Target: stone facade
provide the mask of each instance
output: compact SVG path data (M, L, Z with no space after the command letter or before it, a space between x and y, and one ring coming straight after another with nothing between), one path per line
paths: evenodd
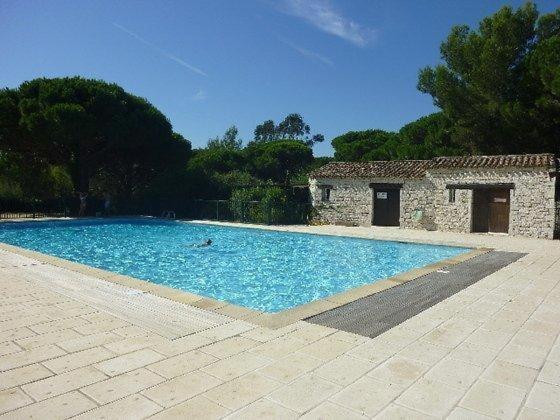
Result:
M313 204L319 219L323 222L332 224L371 225L375 210L371 183L390 183L403 184L400 193L400 226L406 228L462 232L472 232L473 218L473 189L455 189L455 202L450 202L449 184L513 184L510 195L509 234L530 237L552 239L555 231L560 231L560 203L555 202L555 192L556 178L551 176L550 169L542 167L526 168L506 168L470 168L446 169L438 168L426 170L424 177L420 179L392 178L326 178L316 177L310 179L310 188ZM328 202L323 200L322 188L330 189Z

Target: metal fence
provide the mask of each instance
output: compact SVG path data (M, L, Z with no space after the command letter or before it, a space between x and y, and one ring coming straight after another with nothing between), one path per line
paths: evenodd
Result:
M31 201L9 200L3 199L0 202L0 219L36 218L43 217L66 217L69 213L69 209L62 200L47 200L41 201L37 200Z
M310 220L312 208L310 204L290 202L281 207L266 207L259 201L233 202L229 200L218 200L198 199L182 201L180 207L174 206L159 205L154 206L152 202L149 207L140 205L136 206L118 206L122 210L113 209L110 215L147 215L162 217L170 212L176 218L264 224L306 224ZM23 201L0 199L0 219L10 219L77 216L79 205L77 198L68 199ZM103 201L94 198L89 198L85 216L104 216Z
M224 221L263 224L306 224L310 220L312 208L311 204L290 202L285 206L280 208L276 207L269 208L264 206L258 201L252 201L238 202L234 203L230 200L192 200L188 205L186 214L177 213L177 217L182 217L190 219Z

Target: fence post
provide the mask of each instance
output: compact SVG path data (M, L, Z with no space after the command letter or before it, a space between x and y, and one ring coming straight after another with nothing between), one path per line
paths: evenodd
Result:
M216 200L216 221L220 220L219 219L219 200Z

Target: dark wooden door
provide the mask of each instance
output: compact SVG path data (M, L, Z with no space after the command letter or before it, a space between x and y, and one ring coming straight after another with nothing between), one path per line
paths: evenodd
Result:
M488 190L488 232L508 233L509 229L510 196L510 190L500 189L502 190Z
M379 226L399 226L400 214L400 189L375 189L374 192L373 224Z
M473 232L480 232L508 233L509 229L510 189L475 189L473 192Z
M488 232L488 197L487 190L483 190L473 189L473 232Z

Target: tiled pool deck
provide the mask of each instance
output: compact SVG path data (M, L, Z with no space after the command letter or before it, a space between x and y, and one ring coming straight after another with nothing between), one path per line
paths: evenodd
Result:
M240 314L218 313L184 303L178 303L97 278L98 272L79 273L3 249L0 253L0 418L67 418L80 415L85 418L182 418L298 418L362 418L366 417L395 418L560 418L560 242L495 236L413 231L388 228L304 227L283 227L295 231L448 244L527 253L524 257L373 339L301 321L274 330L232 317ZM130 315L144 313L144 317Z

